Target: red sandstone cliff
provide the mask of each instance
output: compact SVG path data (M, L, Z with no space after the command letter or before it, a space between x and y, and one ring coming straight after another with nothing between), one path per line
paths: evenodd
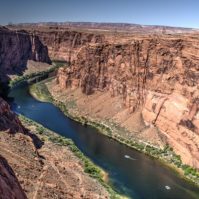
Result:
M49 63L51 62L49 57L48 55L48 51L47 47L43 45L38 36L34 35L22 30L18 31L10 30L9 29L0 27L0 71L1 75L0 76L1 80L7 80L7 75L12 74L20 74L25 70L26 66L28 60L32 60L37 61Z
M57 76L57 83L64 89L70 87L74 89L80 87L83 93L89 95L93 93L97 90L102 91L110 91L112 98L119 95L123 97L123 101L124 107L128 107L130 112L134 112L137 108L142 108L142 114L146 125L156 125L167 138L167 141L182 158L183 162L199 168L199 114L198 110L199 96L198 88L199 78L199 41L197 37L193 35L180 36L158 35L160 36L134 36L126 41L122 41L123 37L119 42L111 42L91 44L81 47L70 68L60 69Z
M34 27L35 31L30 30L30 28L25 27L29 33L34 32L45 45L48 46L49 54L52 59L61 59L73 62L71 68L67 69L60 69L57 78L59 85L64 89L67 87L75 88L80 87L85 94L92 94L97 90L110 92L111 96L122 96L123 100L123 106L128 107L131 114L140 107L146 125L156 125L166 137L168 142L182 158L184 162L199 168L199 160L198 145L199 141L198 134L199 123L198 110L198 91L199 61L198 36L193 34L170 35L162 34L152 35L115 33L114 31L107 33L100 31L96 31L72 30L64 28Z
M60 60L72 61L75 57L78 52L81 48L83 46L89 43L100 43L104 42L105 38L104 35L100 34L95 34L91 33L81 32L69 30L60 30L62 31L56 30L47 30L49 31L42 30L38 30L34 32L40 39L44 45L48 46L49 55L51 59Z

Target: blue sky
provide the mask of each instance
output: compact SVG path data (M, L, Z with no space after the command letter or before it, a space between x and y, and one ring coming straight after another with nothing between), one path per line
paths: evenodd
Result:
M135 23L149 25L166 25L184 27L188 27L199 28L199 0L97 0L48 0L1 0L0 5L0 24L14 23L27 22L45 22L52 21L56 22L73 21L103 22L118 22Z

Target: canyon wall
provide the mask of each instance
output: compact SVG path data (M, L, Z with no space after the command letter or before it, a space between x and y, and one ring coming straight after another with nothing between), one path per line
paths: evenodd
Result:
M76 55L81 48L81 47L90 43L101 43L105 41L105 39L104 35L100 34L96 34L69 30L46 30L39 30L35 31L35 33L40 39L44 45L48 46L49 55L51 59L58 60L64 60L70 62L74 59Z
M146 35L144 36L132 36L131 40L126 41L122 38L116 42L111 41L109 42L88 44L81 47L75 57L70 68L61 68L57 75L57 81L62 89L73 88L71 89L80 88L87 95L91 95L97 91L109 91L112 97L122 96L124 109L128 107L130 114L141 108L144 121L147 126L157 126L161 133L165 135L169 144L173 147L177 154L181 155L183 162L199 169L199 114L198 110L199 102L199 93L198 89L199 73L199 41L196 35Z
M16 77L25 73L30 69L29 60L41 62L51 63L48 53L48 48L42 42L39 36L36 35L34 31L30 32L18 30L10 30L6 28L0 27L0 113L0 199L15 199L38 198L80 198L84 197L91 198L109 198L109 194L103 186L84 172L83 164L79 160L71 151L70 149L64 146L58 145L53 142L41 141L45 139L40 133L40 128L31 122L24 120L20 121L15 113L11 111L10 107L5 100L3 100L2 96L6 97L8 85L10 78ZM34 61L34 72L39 71L40 63L36 64ZM47 35L49 48L55 43ZM59 136L49 131L45 131L52 134L48 137L56 136L56 140ZM73 45L75 49L76 44ZM82 38L81 42L84 42Z
M47 47L43 45L38 36L34 35L22 30L17 31L6 29L8 28L0 27L0 70L1 76L0 74L1 81L7 81L8 79L7 75L14 74L22 74L25 69L26 69L26 65L28 60L32 60L42 62L51 63L51 61L48 55L48 51Z

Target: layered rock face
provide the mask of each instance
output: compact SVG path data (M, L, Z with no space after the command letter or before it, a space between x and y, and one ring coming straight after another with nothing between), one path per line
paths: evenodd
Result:
M25 69L28 60L40 61L41 62L51 63L50 59L48 55L48 51L47 47L42 44L38 36L29 33L25 31L13 31L6 28L4 28L0 27L0 64L1 80L3 81L7 80L7 75L12 74L21 74Z
M9 165L8 164L6 160L1 156L0 157L0 174L1 172L0 179L0 198L3 199L25 199L27 198L22 189L13 171Z
M57 30L59 31L53 30L47 30L49 31L43 30L39 30L35 31L35 33L46 46L48 46L49 55L51 59L59 60L63 60L71 62L75 57L78 52L81 48L81 47L90 43L100 43L104 42L105 38L104 35L100 34L86 33L69 30Z
M64 68L59 70L57 77L58 84L64 89L69 87L74 89L80 87L85 94L89 95L93 93L97 90L110 92L112 97L117 96L122 96L124 107L128 107L130 113L132 113L141 107L144 121L148 125L155 125L167 137L167 141L182 158L183 162L193 166L199 169L199 111L198 113L199 94L198 88L199 74L199 41L196 36L192 35L180 36L156 35L150 36L133 36L128 41L120 42L97 43L84 46L80 49L70 68Z

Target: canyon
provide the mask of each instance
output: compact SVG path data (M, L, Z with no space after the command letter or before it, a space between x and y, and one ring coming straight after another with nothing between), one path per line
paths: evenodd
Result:
M16 31L8 29L8 28L0 26L0 81L0 95L5 97L7 95L8 91L8 87L9 79L10 81L12 75L21 75L26 71L28 62L29 60L33 60L37 62L45 62L49 64L51 63L51 61L48 55L48 51L47 47L42 44L38 37L38 36L31 34L23 30Z
M38 37L29 35L24 31L12 31L4 27L0 27L0 90L0 96L6 97L8 91L8 87L9 75L14 74L23 74L23 72L26 68L28 60L32 60L51 63L50 59L48 55L47 47L44 47L38 38ZM4 157L0 156L0 168L1 172L0 183L0 198L27 198L13 170L7 161ZM19 133L25 134L27 131L18 118L15 113L12 112L7 102L0 98L0 125L1 137L4 131L6 132L6 136L10 136L10 140L14 134ZM2 154L2 146L1 148L1 156ZM9 155L5 157L9 159Z
M112 123L121 127L118 133L128 139L137 139L163 149L168 144L179 155L184 163L199 169L199 95L198 91L199 71L199 41L197 31L192 30L158 27L144 27L136 26L136 28L120 26L119 31L107 24L101 26L86 24L64 25L50 24L34 25L26 24L9 27L0 27L0 95L4 97L7 93L8 89L7 85L13 75L23 75L27 70L28 61L43 62L51 65L51 60L58 60L67 61L70 65L59 69L55 79L46 84L52 96L71 106L79 115L100 121L108 125ZM0 191L5 198L9 195L22 198L46 198L59 196L68 198L89 196L93 198L109 198L107 191L93 179L83 172L82 165L69 149L55 145L50 142L42 142L42 138L34 127L20 121L16 114L11 111L8 104L1 97L0 102L0 127L1 135L0 139L1 155L0 170L5 173L4 178L0 178ZM60 178L69 190L64 192L64 187L59 182ZM31 168L35 171L31 174L26 171ZM25 165L23 168L20 161L24 161ZM68 159L70 162L64 163L64 159ZM35 188L31 182L38 184ZM74 166L79 169L74 172ZM53 173L51 181L49 175ZM54 152L49 154L53 147ZM40 157L44 156L45 160ZM9 187L13 187L12 191ZM48 194L47 190L51 190Z
M4 199L9 198L35 198L77 198L85 197L96 198L109 198L109 193L99 183L83 171L84 166L69 148L56 144L39 134L39 130L43 127L37 127L37 125L20 119L15 113L11 111L10 107L6 101L9 90L8 84L11 79L27 74L42 71L50 68L51 60L48 54L48 48L42 42L36 34L21 30L11 30L4 27L0 27L0 69L1 73L0 78L0 149L0 198ZM47 132L45 129L41 132ZM55 152L51 153L52 149ZM64 162L66 158L68 161ZM48 132L53 134L53 132Z
M44 46L38 37L32 33L32 34L25 31L24 30L14 31L4 27L0 27L0 51L1 53L0 58L1 80L7 80L6 77L7 76L11 74L15 73L19 75L23 73L26 69L27 64L28 60L33 60L39 62L51 63L51 61L48 55L48 51L47 46Z
M115 32L109 33L94 30L86 31L80 28L74 28L73 30L48 28L46 26L34 28L37 33L44 44L48 46L50 57L69 61L72 65L68 68L59 69L57 76L58 85L54 84L55 90L61 87L60 92L68 89L71 90L80 89L83 94L79 98L86 99L93 95L93 102L100 93L106 95L101 101L101 105L95 103L97 115L101 114L101 118L113 121L132 131L137 128L138 132L135 136L144 140L157 144L156 139L161 139L161 146L168 144L181 156L183 162L196 168L199 168L198 144L199 143L198 128L199 119L198 118L198 58L198 34L195 32L178 34L150 33L144 33ZM142 129L148 128L147 132L157 127L156 132L145 136L142 134ZM132 118L140 112L140 128ZM104 110L108 110L110 114L106 114ZM115 107L110 104L117 103ZM120 108L115 108L119 103ZM30 27L27 27L27 31L30 31ZM84 112L87 106L84 104Z
M198 71L199 61L198 56L199 50L197 46L199 41L197 37L171 36L162 35L155 38L149 36L146 38L134 38L130 41L123 43L98 44L82 47L70 68L60 69L57 76L57 82L62 89L66 89L70 87L73 89L80 87L82 92L87 95L93 95L96 91L105 92L109 92L108 97L104 99L104 102L117 96L121 96L124 109L114 113L107 118L119 119L118 123L123 123L122 118L129 117L128 112L124 114L123 110L128 109L129 112L133 114L137 109L141 110L143 119L147 126L157 126L161 133L166 138L166 142L181 156L183 162L199 169L198 143L199 143L198 131L199 127L198 108Z
M198 113L198 60L198 40L196 36L190 38L170 36L160 36L155 39L150 37L146 38L134 38L128 43L99 44L82 47L71 67L59 70L57 78L58 83L63 90L69 87L73 89L80 87L83 93L87 95L92 95L96 91L109 92L110 94L104 101L116 96L122 96L123 109L127 108L130 113L136 112L136 110L141 109L143 120L147 126L156 126L166 138L166 142L173 147L177 154L179 154L184 162L196 168L199 168L199 158L198 154L199 146L198 126L199 122ZM109 118L126 117L125 114L118 116L124 112L120 110Z
M14 74L23 74L23 72L26 68L28 60L42 61L50 63L50 59L48 56L47 48L42 45L38 37L33 36L29 35L24 31L12 31L4 27L0 27L0 69L1 73L0 78L0 95L4 97L7 96L8 91L8 87L9 75ZM0 168L1 172L0 185L0 198L27 198L13 170L10 166L6 159L2 155L2 147L1 145ZM26 134L27 130L22 124L16 114L11 111L9 106L6 101L0 98L0 120L1 142L2 140L2 135L5 142L5 136L9 136L11 141L13 136L17 133ZM7 154L5 157L9 160L10 156ZM11 146L8 145L8 151ZM17 154L14 152L15 156ZM3 136L3 132L5 135Z

